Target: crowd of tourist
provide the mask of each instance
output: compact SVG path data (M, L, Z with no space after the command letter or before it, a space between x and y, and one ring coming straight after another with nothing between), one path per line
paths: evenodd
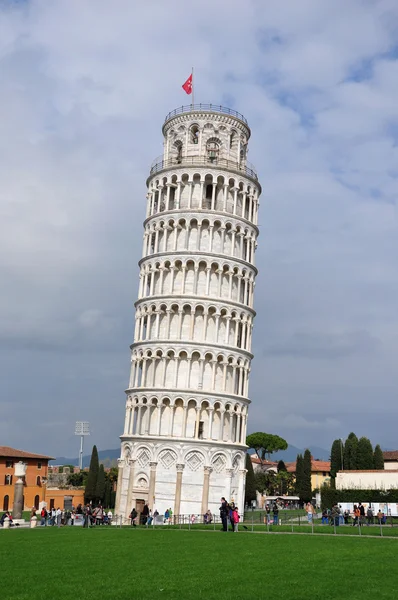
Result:
M369 526L375 524L384 525L387 521L387 516L383 511L379 510L375 515L371 505L369 505L365 512L365 508L361 502L354 505L351 513L347 508L343 512L341 505L334 504L331 509L324 509L322 512L322 524L339 526L344 525L361 526L365 525Z
M53 507L47 511L46 508L42 508L40 515L40 522L41 526L73 526L78 519L83 520L83 527L99 525L110 525L114 516L110 509L107 511L100 505L93 507L89 504L82 506L80 503L77 507L70 510Z

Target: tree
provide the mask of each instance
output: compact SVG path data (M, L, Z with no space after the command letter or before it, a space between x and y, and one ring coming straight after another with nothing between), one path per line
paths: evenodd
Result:
M255 482L256 488L262 495L266 494L267 495L274 495L276 483L275 473L272 471L259 471L255 473Z
M99 470L99 466L98 453L96 445L94 445L92 451L90 462L89 471L85 491L85 498L86 502L94 502L96 499L96 494L97 482Z
M379 470L383 470L384 468L384 457L380 445L377 444L375 447L373 457L373 468Z
M277 469L278 473L283 472L287 472L287 469L285 464L283 460L281 460L278 462Z
M355 433L351 432L348 437L345 443L344 450L344 470L356 470L358 467L357 457L358 445L358 439Z
M261 462L265 459L265 456L281 450L287 450L288 444L284 439L277 435L261 432L257 432L247 436L246 443L249 448L254 449L257 455Z
M304 502L310 502L312 498L312 486L311 475L312 459L310 450L306 449L304 453L302 471L302 476L301 495L300 499Z
M330 470L332 481L334 483L335 478L338 471L339 471L343 468L342 461L342 455L344 451L342 439L336 439L333 443L331 448L330 461L331 465Z
M245 466L247 470L246 476L245 499L245 505L251 505L252 501L256 500L256 491L255 476L252 462L248 453L246 455L246 462Z
M102 503L104 499L105 493L105 473L103 464L101 464L99 468L99 469L96 486L96 494L95 492L96 500L100 503Z
M303 473L303 456L300 454L298 454L296 460L296 493L301 499L302 495Z
M373 469L374 462L373 453L373 449L372 445L370 441L367 437L361 437L358 442L357 451L357 469L362 470L366 470Z

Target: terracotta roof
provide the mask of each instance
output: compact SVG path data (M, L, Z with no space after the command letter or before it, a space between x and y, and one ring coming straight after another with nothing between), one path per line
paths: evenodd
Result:
M383 456L384 460L398 461L398 450L393 450L395 451L385 451L383 452Z
M22 450L16 449L6 446L0 446L0 457L21 458L26 458L43 459L54 460L54 457L26 452Z
M394 469L378 470L374 469L372 470L355 470L339 471L338 474L340 473L344 473L348 474L353 473L381 473L385 474L392 473L398 473L398 469Z
M311 472L330 472L330 461L324 461L312 460L311 463ZM286 463L287 472L295 473L296 471L296 462L290 462Z
M277 466L278 462L269 461L265 459L266 460L261 461L256 455L251 455L250 458L251 458L251 462L257 464L261 464L269 466Z

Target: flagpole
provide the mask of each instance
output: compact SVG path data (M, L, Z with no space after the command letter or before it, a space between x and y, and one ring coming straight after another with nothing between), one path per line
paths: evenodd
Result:
M192 66L192 109L194 106L194 69Z

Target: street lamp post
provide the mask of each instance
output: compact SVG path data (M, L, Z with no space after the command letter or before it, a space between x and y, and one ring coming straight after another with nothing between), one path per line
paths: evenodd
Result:
M342 470L344 470L343 455L343 442L342 438L340 438L341 446L341 460Z
M77 435L81 437L80 443L79 462L79 466L80 470L82 470L83 458L83 453L84 437L90 435L89 422L77 421L75 427L75 435Z

